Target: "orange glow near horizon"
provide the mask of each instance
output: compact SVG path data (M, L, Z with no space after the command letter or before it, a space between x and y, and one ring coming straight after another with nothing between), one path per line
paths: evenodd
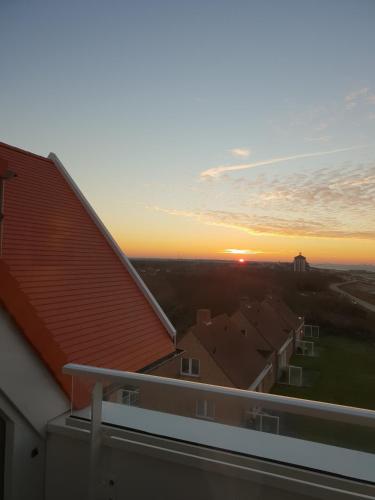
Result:
M203 224L199 221L166 216L162 214L148 212L142 217L138 214L133 214L132 219L114 221L112 217L104 221L112 234L128 257L149 258L233 260L246 256L246 260L257 261L276 261L291 262L300 251L306 256L309 263L366 264L375 264L375 240L370 240L350 238L319 238L261 235L252 235L234 228Z
M278 261L291 262L300 251L305 255L310 263L365 264L375 264L375 243L371 241L367 242L359 240L338 240L298 238L283 238L269 238L273 241L263 241L262 252L248 255L248 259L254 261ZM127 238L119 239L120 246L128 256L132 257L181 259L180 258L195 259L234 260L242 253L224 253L221 244L213 238L208 237L204 240L187 237L170 238L154 237L133 238L130 233ZM245 260L241 257L239 261Z

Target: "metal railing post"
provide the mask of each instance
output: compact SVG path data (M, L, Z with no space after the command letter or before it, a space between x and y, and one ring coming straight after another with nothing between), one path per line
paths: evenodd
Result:
M89 450L90 455L89 460L88 489L88 500L94 500L97 498L98 477L99 463L100 458L101 436L102 408L103 390L103 386L102 382L96 382L92 391L91 408L91 422Z

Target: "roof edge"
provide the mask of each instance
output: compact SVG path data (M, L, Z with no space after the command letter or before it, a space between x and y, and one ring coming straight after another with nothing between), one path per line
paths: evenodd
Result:
M47 161L47 162L51 160L50 159L41 155L37 154L27 150L22 149L22 148L5 143L0 141L0 146L4 147L17 152L42 160Z
M115 253L128 271L147 300L159 318L176 345L176 330L155 298L145 284L128 258L119 246L79 188L55 153L51 152L48 156L48 159L51 160L73 190L79 199L89 215L99 230L103 235Z

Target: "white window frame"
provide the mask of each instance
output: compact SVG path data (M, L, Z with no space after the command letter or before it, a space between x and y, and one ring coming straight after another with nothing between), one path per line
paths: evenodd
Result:
M197 400L196 403L196 417L203 419L211 420L215 420L215 402L210 400ZM199 410L200 403L203 403L203 413L200 413Z
M122 388L120 391L121 404L123 404L129 406L137 406L139 395L139 389L137 388L133 388L127 387L129 388Z
M196 358L181 358L180 370L180 374L186 376L195 377L199 377L200 375L200 360ZM193 373L192 366L193 368L193 361L196 361L198 364L198 373ZM184 371L183 368L183 362L184 360L188 360L189 366L188 371Z

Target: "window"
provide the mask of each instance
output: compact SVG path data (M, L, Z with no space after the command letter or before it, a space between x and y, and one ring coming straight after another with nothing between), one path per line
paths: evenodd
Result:
M196 416L200 418L213 419L215 419L215 404L213 401L203 400L197 400L196 407Z
M283 352L279 354L279 359L280 367L282 368L286 367L287 363L286 356L286 351L285 348Z
M188 358L182 358L181 361L181 373L189 373L190 369L190 359Z
M198 359L192 358L182 358L181 361L181 373L182 375L195 376L199 376L200 374L200 362Z
M242 329L241 328L241 333L243 336L247 336L247 332L246 328Z
M127 405L131 406L135 406L138 404L139 394L139 389L135 387L126 387L121 390L121 403Z

